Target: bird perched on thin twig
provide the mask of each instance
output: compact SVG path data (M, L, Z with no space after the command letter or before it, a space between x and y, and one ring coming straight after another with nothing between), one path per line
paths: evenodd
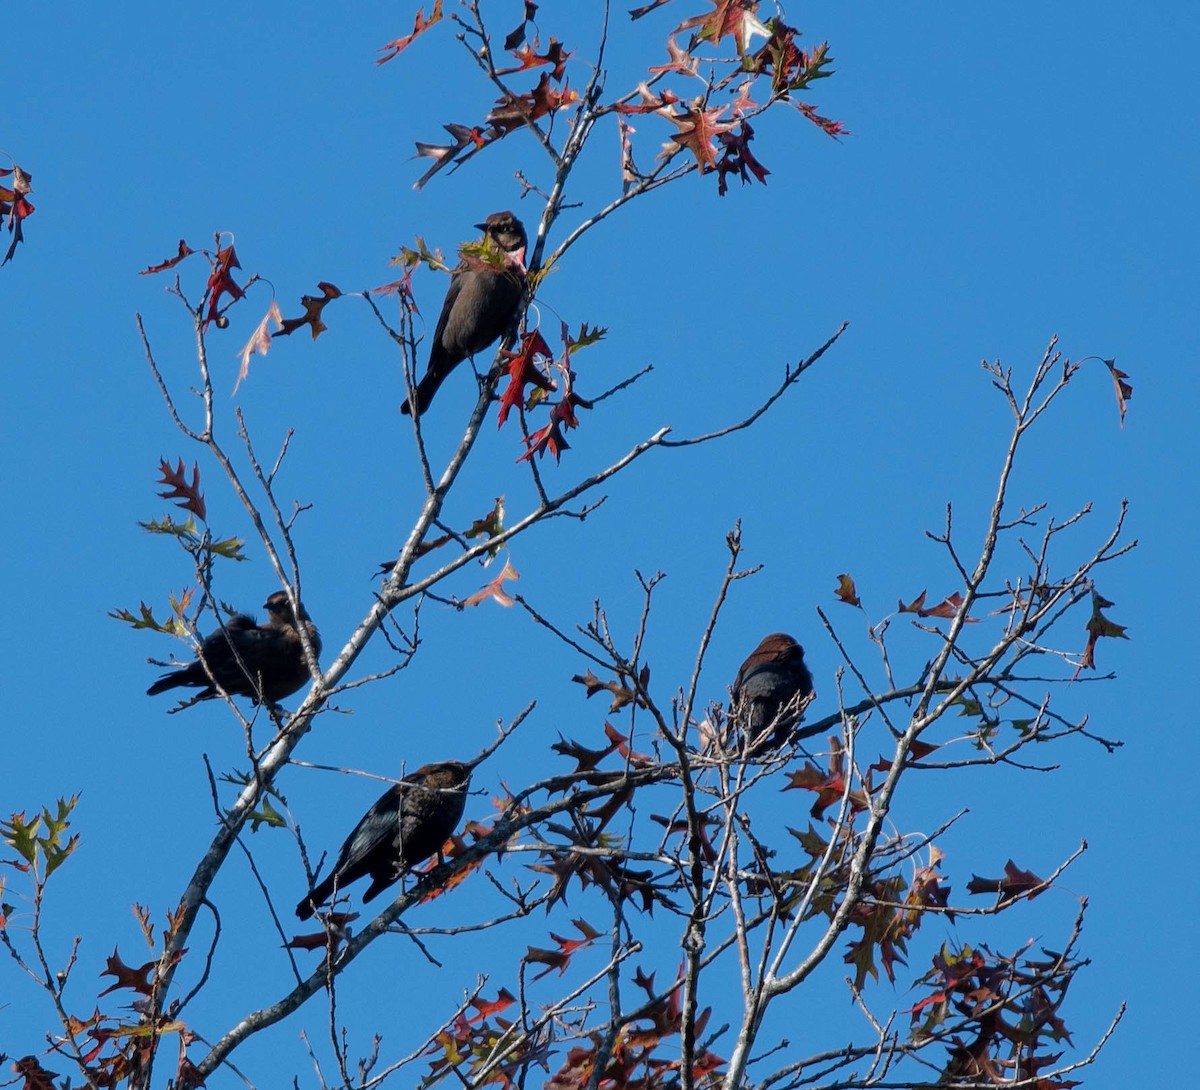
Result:
M462 762L451 760L424 765L387 790L366 813L343 844L330 874L296 905L296 916L305 921L332 895L367 874L373 879L362 897L365 904L422 861L439 852L456 828L463 812L472 768Z
M773 633L765 637L740 667L732 689L734 717L743 730L748 753L754 754L770 747L778 747L787 742L800 719L804 704L813 691L812 677L804 661L803 648L790 636L784 633Z
M513 320L525 290L524 250L527 243L525 228L510 210L490 214L483 224L474 225L484 233L484 246L492 252L492 261L485 256L466 255L453 272L434 334L427 371L414 391L418 416L426 411L442 382L459 363L481 351L502 335ZM407 400L400 411L411 414L411 404Z
M267 623L259 625L248 615L235 614L228 618L220 629L203 639L196 662L165 674L147 689L149 696L177 687L194 687L203 690L181 707L218 696L221 689L227 694L248 696L255 702L273 704L297 691L311 678L296 617L285 591L275 591L266 600ZM315 654L320 655L321 643L318 631L301 604L299 615Z

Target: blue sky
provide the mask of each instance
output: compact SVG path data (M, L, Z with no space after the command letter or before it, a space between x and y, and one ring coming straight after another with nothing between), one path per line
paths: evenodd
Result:
M742 519L746 561L764 566L732 596L703 683L715 700L762 633L785 628L803 641L828 713L838 657L815 617L820 604L865 656L861 619L832 600L836 574L850 571L876 620L899 598L952 587L952 571L924 531L940 529L948 501L966 537L982 525L1009 422L978 362L999 359L1027 377L1053 333L1067 357L1114 357L1136 389L1122 430L1105 368L1093 361L1034 440L1013 484L1017 503L1048 502L1061 518L1094 504L1071 544L1084 552L1107 531L1124 496L1138 550L1100 577L1130 640L1102 643L1099 663L1117 682L1073 685L1063 702L1127 744L1114 756L1080 743L1062 746L1052 775L974 774L905 799L897 818L927 829L965 805L972 811L947 842L953 889L1014 859L1043 874L1086 838L1090 848L1063 885L1091 897L1083 948L1094 963L1079 979L1066 1016L1085 1050L1123 1000L1130 1012L1087 1085L1117 1088L1161 1074L1187 1028L1186 968L1198 952L1186 909L1198 896L1188 784L1197 749L1190 715L1196 497L1198 184L1192 67L1200 45L1200 13L1186 3L914 6L816 3L788 13L812 42L829 39L837 72L811 98L854 134L836 143L789 111L759 124L756 151L771 177L719 200L709 177L643 199L580 242L538 295L544 321L607 326L609 338L578 356L581 389L595 393L651 362L649 378L585 418L552 482L595 470L662 425L692 436L744 413L845 320L849 332L760 426L723 444L644 459L585 524L557 522L513 548L522 593L565 626L588 622L596 597L628 638L641 608L633 571L666 571L650 629L649 660L664 695L685 681L724 565L726 530ZM155 495L158 458L200 458L172 428L141 351L133 316L141 312L161 367L178 392L196 380L190 328L165 279L136 275L187 239L195 247L232 230L244 273L266 277L286 314L322 279L353 292L394 278L388 259L418 234L448 254L488 212L511 206L532 222L512 171L546 174L530 142L516 136L415 192L414 140L437 141L443 122L480 118L493 98L443 25L385 67L375 50L411 28L411 5L168 5L133 3L113 12L34 6L5 37L10 102L0 148L34 175L26 242L0 274L4 358L5 662L7 739L0 811L27 810L77 791L83 847L57 880L47 919L60 937L81 933L80 997L114 945L139 959L133 900L161 913L181 888L214 824L201 753L225 770L243 758L239 732L225 709L210 705L175 717L143 694L170 642L120 626L107 611L165 599L191 580L186 556L136 527L167 508ZM231 446L233 406L242 407L264 458L296 427L280 490L311 506L297 530L307 605L334 650L371 603L373 566L395 553L421 495L395 351L360 301L339 300L323 338L278 341L232 400L238 352L271 298L262 286L208 342ZM461 614L430 603L421 617L428 650L402 678L349 693L305 744L304 759L386 773L447 756L471 756L534 696L540 704L526 735L478 773L489 794L543 760L558 733L594 739L604 716L569 680L581 665L516 612L487 607ZM375 784L299 769L283 787L315 847L333 848L379 791ZM531 494L512 434L487 428L448 518L468 522L504 493L516 513ZM661 59L663 33L702 4L678 0L653 23L614 18L610 90ZM257 1003L271 997L278 953L258 923L227 936L216 965ZM6 960L0 963L0 1051L35 1052L51 1016ZM1061 941L1075 901L1055 893L1006 921L996 944ZM574 191L588 209L616 194L617 136L599 133ZM399 942L357 967L343 989L347 1009L413 969ZM452 1003L487 947L444 945L445 971L421 977L422 1001ZM264 557L223 572L221 597L257 609L276 585ZM430 443L448 452L469 383L456 373L427 420ZM250 533L245 514L201 457L212 526L221 535ZM541 26L587 56L590 29L572 4L543 3ZM260 848L283 905L298 897L299 866L281 838ZM282 1070L311 1077L297 1031L322 1025L315 1007L279 1030ZM228 989L192 1009L207 1035L229 1022ZM260 909L245 872L232 870L217 896ZM436 315L445 280L423 271L415 282L425 317ZM643 164L665 137L648 118L634 120ZM918 636L895 632L902 661L918 668L929 652ZM464 597L493 574L469 569L448 590ZM793 1016L822 1023L823 996L805 995ZM881 986L878 1005L908 1007L912 993ZM497 29L510 28L519 4L495 3ZM376 647L356 664L361 674L388 664ZM202 270L182 266L196 297Z

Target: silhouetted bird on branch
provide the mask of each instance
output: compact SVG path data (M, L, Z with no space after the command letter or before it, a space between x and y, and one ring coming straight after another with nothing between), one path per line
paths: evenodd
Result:
M182 707L219 695L218 685L226 694L248 696L255 702L273 704L297 691L311 678L298 625L286 593L278 591L269 596L264 606L268 614L267 622L259 626L251 616L237 613L226 620L223 627L203 639L196 662L165 674L147 689L149 696L177 687L194 687L203 689ZM300 617L316 655L320 655L321 641L315 626L301 605Z
M389 788L366 813L343 844L330 874L296 905L296 916L305 921L334 894L367 874L373 879L363 895L364 903L371 900L416 865L439 851L455 830L462 815L472 769L458 760L427 764L406 777L404 781Z
M459 363L485 349L504 333L513 320L522 299L526 282L524 259L527 236L521 221L509 210L490 214L484 223L475 226L484 233L484 242L503 259L503 264L493 264L483 257L466 255L453 272L434 335L427 371L415 390L418 416L426 411L442 382ZM401 410L405 415L412 412L407 399Z
M732 717L743 730L748 753L756 754L770 747L780 747L788 741L800 719L804 700L813 693L812 677L804 662L803 649L790 635L774 633L765 637L740 668L733 686Z

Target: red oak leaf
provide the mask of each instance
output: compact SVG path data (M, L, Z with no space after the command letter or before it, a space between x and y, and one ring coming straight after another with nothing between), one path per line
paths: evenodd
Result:
M957 616L962 606L964 600L961 594L956 592L934 605L928 607L924 605L927 592L923 590L912 602L906 605L902 600L897 603L897 611L901 613L914 613L923 618L935 617L936 618L951 619ZM965 623L978 623L978 619L967 617Z
M195 251L187 245L185 241L181 239L178 244L178 253L173 257L168 259L157 265L154 265L140 271L139 275L147 275L161 272L173 267Z
M1006 864L1004 877L996 879L983 878L973 875L967 886L968 891L974 894L987 893L997 893L998 903L1003 904L1021 895L1027 895L1031 900L1047 887L1048 883L1031 872L1020 868L1010 859Z
M743 185L748 183L751 175L761 183L766 185L766 177L770 172L753 156L748 144L755 134L748 121L744 121L736 132L724 132L717 138L724 149L724 153L716 165L718 172L718 194L723 197L727 191L727 175L734 173L740 177Z
M1133 388L1131 384L1125 381L1129 376L1115 366L1115 359L1102 361L1109 370L1114 382L1120 417L1121 426L1123 426L1128 401L1133 397Z
M418 9L415 19L412 33L402 38L396 39L388 43L379 50L384 56L377 58L377 64L383 64L393 59L407 47L416 38L431 26L442 19L442 10L443 0L435 0L429 18L425 20L423 8Z
M640 104L631 104L627 102L618 103L613 106L614 111L620 114L644 114L662 111L679 101L678 96L665 89L660 96L650 90L647 84L644 82L639 84L637 90L642 100Z
M650 756L636 752L629 746L629 737L623 735L614 727L606 721L604 727L605 733L611 742L615 744L618 754L624 758L635 767L650 767L654 762ZM649 682L649 667L644 665L638 679L644 688Z
M826 809L832 805L839 804L846 791L845 766L844 752L839 739L834 736L831 740L831 754L828 772L824 772L809 762L801 770L788 774L789 785L782 790L802 789L816 792L817 798L810 812L814 818L820 819ZM865 784L863 789L851 789L847 796L850 813L856 813L869 808L869 784Z
M1118 625L1107 618L1103 613L1103 609L1112 607L1114 603L1092 590L1092 614L1086 626L1088 640L1080 662L1080 669L1095 669L1094 656L1097 641L1102 637L1109 637L1127 639L1126 626Z
M855 583L848 573L837 575L838 585L834 595L841 601L852 606L861 607L861 602L857 594Z
M167 491L157 494L162 498L179 500L177 506L193 513L202 521L206 521L206 506L204 498L199 488L199 475L198 464L194 463L191 483L187 480L183 460L179 459L178 466L173 469L167 460L160 458L160 472L162 476L159 483L170 486Z
M842 122L831 119L818 114L812 106L806 103L797 103L796 108L809 120L820 128L828 135L836 139L845 135L850 135L849 131Z
M244 297L244 291L233 279L231 269L240 268L234 249L232 245L218 250L206 289L210 292L209 305L204 324L205 329L211 321L219 319L219 308L222 295L228 294L232 302Z
M671 0L652 0L652 2L639 8L631 9L629 12L632 20L637 20L669 2Z
M689 76L697 76L700 60L678 45L673 35L667 38L666 46L670 60L668 64L650 67L648 71L652 74L674 71Z
M456 141L451 145L439 145L416 142L417 157L429 157L435 160L434 165L414 184L413 188L419 190L439 171L448 164L454 162L463 148L472 147L464 159L489 142L488 134L479 128L452 123L443 126Z
M526 333L517 352L504 352L504 356L509 360L508 375L510 380L501 398L497 427L503 427L512 408L525 403L525 384L530 381L545 391L554 391L555 385L540 371L535 362L536 357L553 360L553 354L538 329Z
M479 1013L468 1019L469 1023L477 1022L505 1010L517 1000L506 988L501 988L494 1000L488 1001L477 998L470 999L470 1005Z
M519 61L518 65L503 69L498 69L496 75L506 75L548 64L552 67L550 75L555 82L561 82L565 71L565 64L574 52L564 52L562 43L552 37L546 52L542 54L538 52L540 42L535 38L533 43L522 48L512 50L514 57Z
M716 138L735 127L733 122L723 122L718 120L728 107L723 106L706 110L690 105L681 112L668 112L664 114L679 130L672 138L672 142L664 146L664 151L660 158L668 157L680 148L685 148L694 154L702 174L716 168L716 151L713 142Z
M756 17L757 3L750 0L710 0L714 5L714 10L706 15L697 16L686 20L675 29L674 33L697 28L699 38L717 44L727 36L735 36L739 54L743 54L748 50L751 37L757 35L766 38L771 37L771 30Z
M27 195L31 190L31 175L14 163L13 167L0 170L0 177L11 174L13 179L11 188L0 186L0 217L6 216L8 227L13 237L0 267L11 260L19 243L23 241L23 221L35 211L35 207L28 201Z
M462 606L477 606L490 598L502 606L508 607L514 604L515 599L505 591L503 585L506 580L516 580L521 578L509 559L505 564L503 570L490 582L463 601Z
M128 988L144 995L150 995L153 989L148 976L157 966L157 961L150 961L135 969L124 964L115 948L114 953L107 959L106 968L98 975L103 976L109 975L116 978L117 982L98 994L102 996L121 988Z
M524 13L521 23L505 37L504 47L505 51L515 51L524 42L527 23L535 17L538 5L532 0L524 0Z
M317 339L327 328L322 319L322 312L327 303L342 294L336 286L328 282L322 281L317 286L323 292L323 296L302 295L301 304L305 312L302 317L282 320L281 328L272 336L287 336L302 326L307 325L311 326L313 340Z

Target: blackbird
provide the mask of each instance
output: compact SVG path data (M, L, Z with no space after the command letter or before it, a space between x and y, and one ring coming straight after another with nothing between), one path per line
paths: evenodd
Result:
M771 746L778 747L787 742L800 717L800 703L813 692L812 677L804 662L803 649L790 635L774 633L765 637L740 667L732 689L734 718L742 727L749 752L753 754ZM773 727L773 737L768 738L768 732Z
M267 622L259 626L251 616L236 613L225 621L223 627L203 639L197 661L165 674L147 689L149 696L177 687L194 687L203 689L185 706L218 696L218 685L226 694L248 696L255 702L273 704L295 692L311 679L298 626L286 593L277 590L266 600ZM301 605L300 616L316 655L320 655L321 641L316 628Z
M462 762L452 760L427 764L388 789L364 815L341 847L331 873L296 905L296 916L305 921L334 893L367 874L372 880L362 899L367 903L417 864L439 851L455 829L463 813L471 768Z
M418 416L426 411L442 382L459 363L481 351L503 334L514 318L525 290L526 274L523 262L527 236L521 221L509 210L490 214L484 223L474 226L484 232L485 243L503 256L503 268L476 256L465 256L453 272L434 334L427 371L414 391ZM400 411L410 414L412 407L407 399Z

